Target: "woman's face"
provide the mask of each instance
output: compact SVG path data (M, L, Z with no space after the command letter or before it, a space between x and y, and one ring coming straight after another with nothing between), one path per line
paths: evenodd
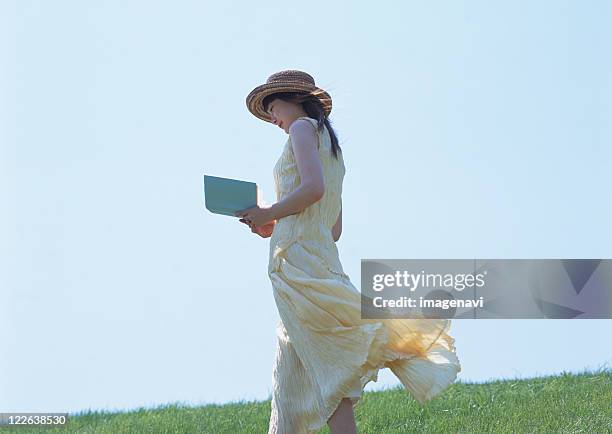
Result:
M287 133L292 122L299 117L308 115L303 110L300 105L275 98L268 106L268 111L274 124L281 128Z

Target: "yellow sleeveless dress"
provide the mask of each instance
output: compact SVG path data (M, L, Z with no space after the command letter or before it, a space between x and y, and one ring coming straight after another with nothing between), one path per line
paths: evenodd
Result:
M358 404L364 387L369 381L377 381L378 370L388 367L417 401L423 405L454 382L461 367L455 352L454 339L449 335L450 319L361 319L361 295L344 272L331 231L339 215L345 167L341 151L336 159L331 152L331 140L326 126L318 133L318 145L325 183L325 192L322 198L299 213L278 219L270 239L269 265L268 270L280 319L277 326L277 349L274 362L271 410L268 434L311 434L324 426L344 397L350 398L354 405ZM300 185L299 173L289 137L273 171L278 202ZM307 117L302 117L310 122L317 130L317 120Z

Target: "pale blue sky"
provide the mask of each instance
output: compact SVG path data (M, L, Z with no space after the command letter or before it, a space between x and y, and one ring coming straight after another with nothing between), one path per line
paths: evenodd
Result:
M0 1L0 192L2 200L0 258L0 411L77 411L87 409L127 409L179 401L194 404L269 397L278 316L267 271L269 240L257 237L234 218L212 214L203 207L203 173L258 182L267 201L274 201L272 169L286 140L285 132L252 116L245 107L246 94L275 71L298 68L311 74L334 97L331 118L342 145L347 169L343 195L343 235L338 245L344 268L358 289L361 258L612 258L611 143L612 62L607 51L612 13L609 2L515 1L377 2L313 2L299 3L167 1L46 2ZM451 330L463 368L458 379L470 381L591 369L612 361L612 320L454 320ZM368 391L400 383L386 369Z

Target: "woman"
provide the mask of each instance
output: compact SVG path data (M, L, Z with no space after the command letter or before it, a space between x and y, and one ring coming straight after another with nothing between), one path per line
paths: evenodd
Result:
M452 384L461 368L455 353L454 340L448 333L451 321L443 319L361 319L361 296L343 270L336 245L342 231L342 184L345 173L343 154L328 117L332 107L331 97L326 91L316 86L313 77L303 71L287 70L272 74L265 83L253 89L246 98L247 107L252 114L283 129L289 136L273 170L277 202L270 206L257 206L235 213L255 233L270 240L268 272L280 318L277 328L278 344L273 373L273 391L268 434L313 433L327 423L332 433L356 433L353 408L359 401L366 383L377 380L378 370L389 367L417 401L423 404Z

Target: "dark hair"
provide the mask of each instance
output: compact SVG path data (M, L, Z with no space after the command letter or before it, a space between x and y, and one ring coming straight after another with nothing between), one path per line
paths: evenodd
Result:
M284 101L300 104L309 117L317 120L318 126L318 130L322 130L324 125L326 126L329 132L331 140L331 145L332 153L336 159L338 158L337 153L342 151L338 142L338 139L328 117L325 114L324 109L318 98L309 93L303 92L281 92L268 95L263 99L262 104L265 111L267 112L269 104L275 99L280 99Z

